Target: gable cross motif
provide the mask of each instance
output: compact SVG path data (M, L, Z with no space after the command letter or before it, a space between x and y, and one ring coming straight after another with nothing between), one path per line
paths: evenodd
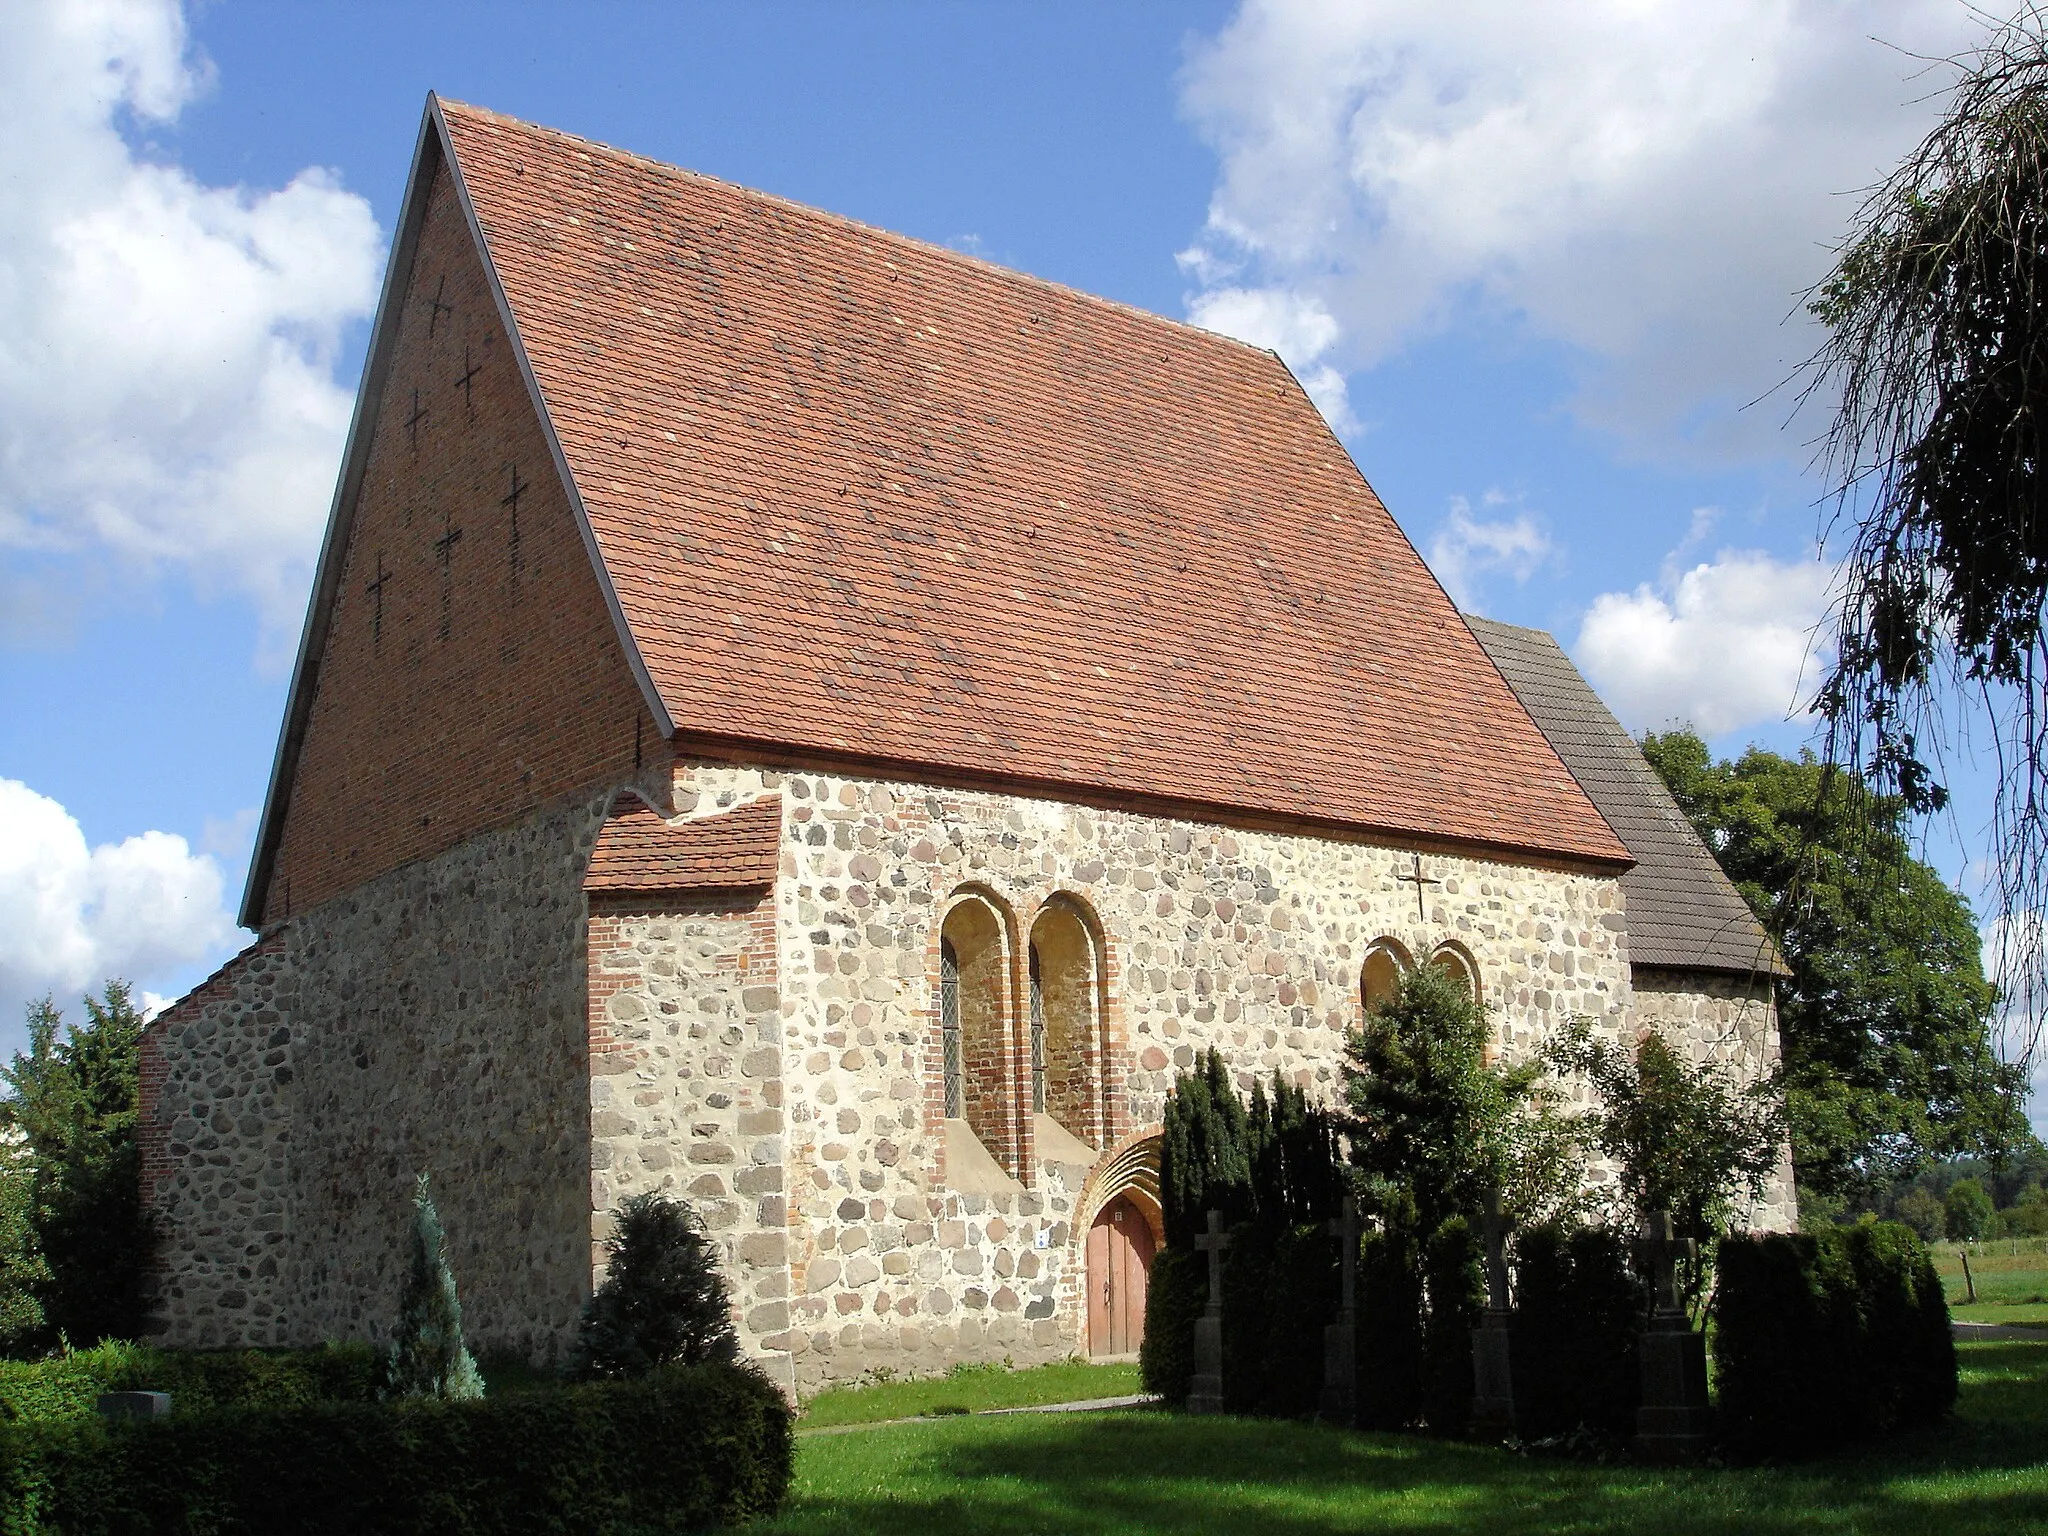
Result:
M439 639L449 639L451 624L452 574L452 555L454 547L462 538L462 530L452 525L452 514L444 511L444 534L434 541L433 546L442 569L442 595Z
M430 338L435 334L440 314L445 313L453 314L453 306L443 302L442 296L445 291L446 276L444 272L440 277L435 293L428 301L430 308L430 323L429 334Z
M384 587L392 574L384 568L381 550L376 553L374 579L365 584L365 591L373 600L373 649L381 643L381 628Z
M473 411L472 381L480 371L480 367L472 362L469 344L465 343L464 355L465 372L453 382L463 389L465 394L465 407L467 411Z
M510 491L498 503L508 510L510 521L508 539L508 548L512 583L517 587L522 569L519 519L519 501L530 488L530 483L521 481L516 463L510 466Z
M1424 905L1424 886L1442 886L1442 880L1422 875L1419 854L1412 854L1413 866L1411 873L1398 875L1394 878L1399 882L1413 884L1416 890L1418 909L1418 921L1424 920L1426 916Z
M414 387L412 412L405 422L409 432L411 450L416 454L418 447L418 426L430 413L421 403L419 390Z

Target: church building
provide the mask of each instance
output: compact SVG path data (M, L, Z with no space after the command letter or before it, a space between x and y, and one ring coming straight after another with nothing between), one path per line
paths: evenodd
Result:
M144 1198L160 1225L152 1329L171 1346L282 1345L389 1336L400 1292L413 1175L430 1173L474 1348L559 1361L600 1268L612 1211L641 1190L686 1198L723 1248L744 1349L794 1392L863 1373L1134 1352L1157 1229L1158 1126L1174 1077L1213 1044L1245 1082L1279 1071L1327 1101L1339 1095L1345 1035L1406 966L1443 966L1474 992L1509 1058L1581 1014L1615 1039L1653 1027L1753 1074L1776 1062L1775 952L1631 743L1546 635L1461 617L1282 362L1270 352L796 204L470 107L429 99L345 452L241 914L257 942L151 1023L143 1039ZM1790 1223L1790 1167L1755 1221Z

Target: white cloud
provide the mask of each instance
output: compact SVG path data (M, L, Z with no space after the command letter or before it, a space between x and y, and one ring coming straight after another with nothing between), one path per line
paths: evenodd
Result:
M1581 366L1578 414L1652 447L1804 455L1797 439L1780 431L1782 401L1736 416L1733 410L1778 383L1813 344L1805 323L1784 324L1855 207L1847 194L1876 181L1931 123L1943 75L1901 53L1950 54L1971 44L1983 25L1955 0L1875 0L1825 5L1769 0L1686 6L1595 0L1563 7L1492 0L1450 8L1424 0L1246 0L1233 22L1189 57L1182 108L1221 158L1204 231L1182 265L1202 287L1189 308L1199 318L1213 291L1268 293L1270 305L1314 307L1340 330L1316 351L1330 372L1373 364L1427 333L1476 318L1504 320L1565 349Z
M17 1040L26 1003L47 993L75 1012L77 998L111 978L164 985L233 948L238 931L227 909L222 868L211 855L194 854L183 837L157 830L90 848L78 823L62 805L15 780L0 778L0 1040Z
M1525 511L1492 520L1475 518L1467 498L1453 497L1448 518L1432 538L1427 562L1460 609L1478 611L1478 578L1487 573L1504 570L1518 586L1527 581L1553 553L1552 541L1533 515ZM1481 502L1489 510L1507 505L1510 499L1498 491L1488 491Z
M189 52L176 0L15 0L0 10L0 372L0 550L47 552L143 573L178 567L204 590L235 589L254 599L271 645L295 634L351 403L332 371L345 330L373 305L382 240L367 203L315 168L273 191L211 186L133 146L122 126L167 127L210 82L208 66Z
M1194 324L1276 352L1285 361L1330 425L1341 433L1357 429L1343 373L1322 359L1342 334L1338 323L1318 298L1278 288L1248 289L1225 286L1200 293L1190 298L1189 315ZM1215 270L1200 251L1182 254L1183 268L1199 275Z
M1632 731L1686 722L1711 737L1765 722L1783 720L1804 706L1812 689L1815 630L1826 611L1832 571L1817 560L1781 562L1760 551L1722 550L1714 561L1666 570L1659 582L1594 598L1583 621L1572 653L1611 709Z

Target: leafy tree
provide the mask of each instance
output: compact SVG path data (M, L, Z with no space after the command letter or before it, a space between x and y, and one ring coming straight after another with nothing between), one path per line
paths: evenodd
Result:
M1592 1144L1618 1165L1617 1189L1632 1225L1653 1214L1669 1211L1680 1231L1704 1238L1726 1228L1738 1197L1762 1198L1777 1165L1782 1138L1776 1084L1768 1078L1738 1087L1725 1069L1713 1063L1690 1064L1656 1032L1646 1033L1632 1049L1594 1038L1590 1019L1574 1019L1545 1047L1544 1056L1560 1070L1587 1078L1601 1104L1587 1115Z
M1987 1235L1995 1212L1990 1196L1975 1179L1962 1179L1952 1186L1942 1203L1946 1236L1953 1241L1976 1241Z
M1508 1067L1485 1062L1485 1016L1465 988L1433 966L1410 969L1390 999L1371 1010L1347 1046L1346 1075L1353 1159L1382 1192L1382 1205L1406 1204L1425 1240L1452 1217L1477 1215L1489 1189L1500 1191L1511 1214L1526 1222L1548 1217L1578 1189L1578 1147L1539 1060Z
M141 1326L150 1232L141 1204L138 1124L140 1018L125 982L108 981L100 998L85 998L85 1026L67 1026L48 998L28 1008L29 1049L0 1072L10 1095L0 1102L0 1131L19 1139L29 1165L20 1244L0 1249L0 1293L8 1293L8 1320L20 1325L16 1346L53 1335L81 1343L136 1338ZM29 1321L31 1301L42 1312L42 1331Z
M0 1354L15 1356L29 1352L44 1335L46 1321L41 1300L50 1282L49 1268L43 1260L34 1224L35 1168L25 1140L18 1130L10 1130L5 1145L0 1147Z
M660 1366L734 1360L739 1352L716 1248L689 1206L653 1192L626 1198L617 1210L615 1232L606 1240L607 1276L585 1306L571 1373L588 1379L641 1376Z
M1862 203L1832 271L1809 298L1829 336L1808 366L1808 392L1836 403L1824 459L1851 534L1835 621L1837 656L1816 700L1831 726L1830 758L1864 771L1914 813L1941 808L1946 799L1937 758L1947 710L1960 704L1986 722L2000 769L1993 818L1999 909L2023 952L2015 958L2030 993L2043 978L2041 911L2048 903L2048 633L2042 622L2048 591L2048 162L2048 15L2029 3L1966 60L1939 124Z
M1915 1183L1893 1203L1893 1217L1909 1227L1926 1242L1938 1241L1946 1231L1946 1217L1943 1200L1923 1185Z
M1697 734L1683 729L1645 738L1644 753L1786 956L1793 977L1779 993L1786 1097L1797 1176L1803 1187L1867 1200L1936 1159L1966 1152L1995 1158L2031 1140L2021 1114L2023 1072L1998 1060L1988 1029L1997 996L1983 974L1979 939L1968 904L1909 851L1906 802L1874 793L1804 752L1797 761L1753 747L1734 762L1714 762Z
M460 1303L455 1282L446 1254L444 1234L430 1193L427 1173L418 1174L413 1199L410 1262L393 1343L386 1364L386 1396L473 1399L484 1396L484 1382L464 1342Z

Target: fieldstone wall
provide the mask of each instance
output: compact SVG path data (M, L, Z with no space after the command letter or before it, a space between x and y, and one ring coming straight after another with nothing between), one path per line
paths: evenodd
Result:
M647 903L594 899L590 919L590 1223L592 1284L601 1282L613 1211L624 1197L653 1190L686 1197L722 1248L743 1344L794 1392L787 1352L767 1353L760 1342L789 1328L781 1015L772 892L667 896Z
M285 1345L291 1339L291 1259L288 1167L292 1130L290 1105L294 1072L289 1021L296 1011L300 985L281 933L238 956L145 1028L141 1046L142 1113L139 1120L144 1204L155 1213L162 1236L151 1286L149 1332L154 1338L189 1347Z
M173 1346L388 1338L402 1285L414 1173L430 1173L473 1347L553 1361L571 1336L590 1283L590 1127L583 870L616 786L607 786L378 877L275 930L260 973L252 963L228 995L189 1014L184 1002L152 1026L167 1057L157 1116L169 1116L167 1147L187 1147L184 1171L156 1184L153 1198L173 1230L160 1259L161 1337ZM217 1280L260 1243L278 1260L261 1291ZM229 1128L212 1148L185 1138L202 1099ZM291 1079L281 1085L268 1058L279 1051Z
M928 1371L973 1358L1054 1359L1086 1348L1083 1297L1086 1226L1097 1199L1083 1165L1046 1161L1027 1114L1020 1178L964 1191L949 1183L939 1089L938 940L945 910L964 891L988 900L1005 921L1013 1001L1024 995L1023 951L1035 917L1055 896L1093 914L1101 933L1109 1116L1097 1157L1157 1123L1174 1075L1212 1043L1224 1051L1243 1085L1278 1070L1327 1099L1337 1093L1343 1036L1359 1020L1359 971L1372 940L1392 936L1418 959L1453 941L1471 954L1504 1051L1519 1052L1577 1013L1618 1034L1630 1004L1625 922L1616 880L1465 858L1425 856L1421 912L1409 855L1382 847L1260 833L1046 801L877 781L694 764L677 769L676 804L781 789L789 825L778 898L790 1232L791 1328L758 1342L790 1356L802 1391L877 1369Z
M1768 976L1742 977L1725 973L1640 967L1633 973L1634 1022L1638 1028L1654 1028L1696 1064L1711 1062L1726 1065L1738 1081L1748 1083L1775 1070L1782 1060L1778 1018ZM1767 1194L1747 1210L1746 1223L1755 1230L1791 1231L1797 1228L1797 1205L1789 1139Z

